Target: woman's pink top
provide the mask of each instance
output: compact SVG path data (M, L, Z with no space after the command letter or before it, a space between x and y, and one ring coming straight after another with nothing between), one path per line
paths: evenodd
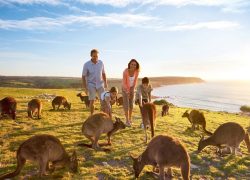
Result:
M122 89L126 92L129 93L130 91L129 73L128 68L126 68L123 73ZM135 78L134 82L133 87L135 87L137 83L139 72L140 71L136 70L134 75L135 77Z

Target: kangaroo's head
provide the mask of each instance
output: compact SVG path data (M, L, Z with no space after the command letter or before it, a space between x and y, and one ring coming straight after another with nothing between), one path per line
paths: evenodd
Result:
M116 129L125 129L126 126L125 125L121 120L120 118L116 117L115 116L116 122L115 120L114 126L118 128Z
M130 156L133 161L133 168L135 176L135 178L138 178L140 173L141 173L142 170L144 166L142 162L142 157L140 156L137 158L136 158L132 156Z
M74 151L70 158L70 162L69 167L72 172L75 173L78 171L78 166L77 155L75 151Z
M189 115L188 110L186 110L182 116L184 119L184 117L188 117Z
M206 145L205 146L204 140L205 140L204 136L202 136L198 144L198 153L203 149L204 149Z
M71 108L71 103L67 102L65 102L64 107L65 109L66 107L69 111Z

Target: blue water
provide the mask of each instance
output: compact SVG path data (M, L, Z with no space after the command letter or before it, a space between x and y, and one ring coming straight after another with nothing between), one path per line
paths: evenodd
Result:
M236 82L228 82L225 81L221 82L211 82L188 84L176 85L162 86L164 87L154 88L153 93L154 96L165 97L167 101L172 103L175 105L182 107L188 107L202 109L206 109L214 111L240 112L240 107L243 105L250 105L250 82L246 81Z

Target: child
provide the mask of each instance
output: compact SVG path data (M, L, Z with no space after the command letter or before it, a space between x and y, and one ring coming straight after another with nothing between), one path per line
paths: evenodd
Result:
M138 86L136 94L136 99L135 103L139 105L141 108L144 103L152 102L151 101L151 91L153 90L151 85L149 83L149 79L148 77L144 77L142 80L142 84Z
M109 115L112 120L112 108L111 103L115 101L118 93L118 89L115 87L113 87L109 90L111 91L104 91L101 95L101 110Z

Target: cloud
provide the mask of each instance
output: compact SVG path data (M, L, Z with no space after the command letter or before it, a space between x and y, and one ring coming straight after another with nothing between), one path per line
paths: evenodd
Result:
M151 29L157 31L181 31L203 29L214 29L216 30L221 29L236 28L240 26L237 22L225 21L219 21L201 22L189 24L179 24L171 26L165 25L162 19L155 17L142 14L121 14L111 13L113 14L99 15L78 15L80 16L72 15L64 16L56 18L41 17L37 17L20 20L4 20L0 19L0 29L11 30L21 29L22 30L49 30L61 27L65 27L67 30L67 26L70 26L70 28L78 26L89 26L100 27L114 25L118 25L124 27L134 27L138 28Z
M202 22L190 24L182 24L169 27L159 27L158 30L161 31L181 31L190 30L207 29L213 29L217 30L222 29L236 28L240 26L238 23L229 21L212 21L208 22Z
M56 5L61 4L62 1L60 0L0 0L0 4L6 5L10 4L8 5L13 4L30 4L28 5L33 4L45 4Z
M116 7L124 7L130 5L147 5L145 4L154 5L159 5L178 6L178 7L190 5L203 6L221 6L226 7L231 6L229 7L236 6L240 6L249 5L249 2L246 0L77 0L80 2L86 4L104 5L108 5Z
M250 4L248 0L75 0L75 2L79 2L85 4L103 5L107 5L117 7L125 7L129 5L159 5L178 6L178 7L190 5L201 6L221 6L227 9L232 9L233 6L239 7L244 6L246 6ZM65 4L69 3L70 5L70 2L66 0L0 0L0 4L48 4L52 5Z
M62 23L64 22L61 22L56 19L44 17L37 17L33 18L29 18L24 20L4 20L0 19L0 28L3 29L20 29L27 30L44 29L42 30L50 29L53 27L57 27L62 26Z
M58 18L38 17L30 18L23 20L4 20L0 19L0 29L4 29L8 30L12 29L33 30L47 30L55 28L62 27L69 25L82 25L97 26L120 25L124 27L137 27L142 26L142 25L157 19L157 18L154 17L141 14L119 14L111 13L113 14L108 14L100 16L99 15L89 16L88 15L80 16L71 15L67 16L63 16Z

